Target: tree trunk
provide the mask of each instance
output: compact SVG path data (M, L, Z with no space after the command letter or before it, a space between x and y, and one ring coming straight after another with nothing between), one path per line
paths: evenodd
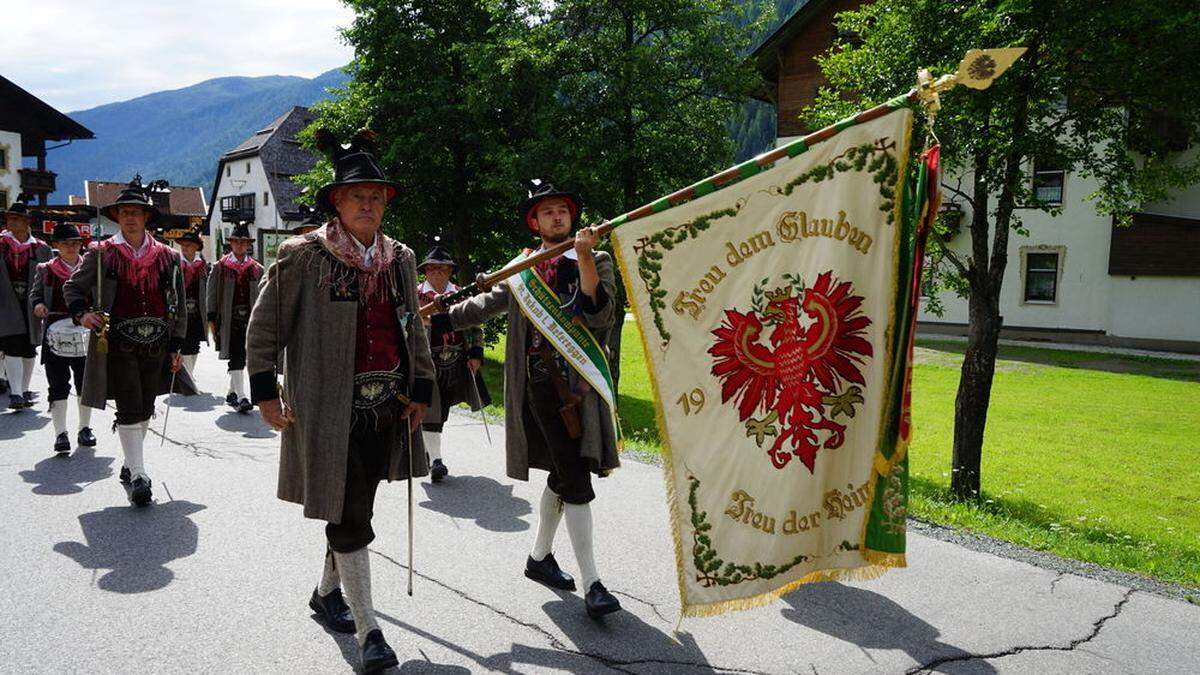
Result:
M953 442L951 489L955 497L961 500L975 499L979 496L982 449L998 346L998 339L1002 320L999 314L998 305L987 290L972 288L969 302L969 329L967 346L963 361L955 405L955 420Z

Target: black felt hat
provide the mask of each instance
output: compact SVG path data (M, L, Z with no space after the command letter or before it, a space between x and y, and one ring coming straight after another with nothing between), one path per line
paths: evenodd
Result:
M441 237L436 235L433 238L433 244L425 258L417 267L417 271L422 271L425 266L433 264L440 265L449 265L452 269L452 274L457 268L457 264L453 259L449 251L443 246Z
M230 233L226 238L227 241L240 240L253 241L254 237L250 234L248 221L240 221L233 226Z
M55 243L67 241L82 241L83 237L74 223L65 222L63 223L56 223L53 230L51 241Z
M154 204L150 196L151 185L163 188L167 187L166 181L155 181L149 186L142 186L140 174L134 178L127 186L123 188L114 202L100 209L101 213L115 223L118 219L116 213L118 208L123 205L135 205L144 208L150 214L146 225L151 225L159 219L160 211Z
M292 228L292 233L298 233L302 230L321 227L324 223L324 218L322 212L307 205L300 205L297 210L301 216L301 222Z
M341 186L364 184L379 184L391 190L388 199L389 203L398 194L399 184L387 179L375 156L377 152L377 135L371 130L361 130L355 134L348 146L340 143L330 130L322 128L317 130L315 134L317 148L329 157L334 167L334 180L318 189L315 199L317 206L329 213L337 213L330 198L334 189Z
M203 242L198 231L194 228L188 230L183 234L175 239L176 243L191 243L199 246L203 246Z
M20 216L31 217L29 210L29 204L33 199L32 195L25 193L20 193L13 202L2 211L6 215L11 214Z
M561 198L568 201L572 214L572 226L577 225L583 204L579 194L556 189L551 179L547 178L536 178L529 181L528 197L522 203L518 210L519 216L529 229L537 231L534 209L538 203L546 199L555 198Z

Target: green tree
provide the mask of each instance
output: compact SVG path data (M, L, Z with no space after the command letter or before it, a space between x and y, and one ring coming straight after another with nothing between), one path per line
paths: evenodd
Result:
M732 164L734 148L728 125L748 93L760 80L743 55L758 25L759 3L730 0L559 0L538 21L528 39L523 57L551 88L552 96L533 102L542 130L526 147L526 173L531 176L546 174L582 193L594 219L614 217ZM623 311L607 339L613 354L613 376L617 381ZM623 307L626 293L621 285L617 300Z
M982 448L1001 325L1000 300L1011 231L1023 232L1019 206L1055 212L1055 207L1039 203L1026 174L1033 158L1049 158L1068 171L1098 180L1099 188L1091 197L1098 209L1124 220L1147 203L1169 199L1174 191L1200 181L1200 156L1176 151L1198 140L1200 124L1200 6L1189 0L880 0L838 17L839 25L859 38L852 44L838 44L819 61L829 81L808 113L810 124L821 124L910 88L918 67L932 67L936 73L953 71L967 49L977 47L1026 46L1029 52L987 91L979 92L961 87L943 96L944 108L935 122L947 175L964 179L942 183L950 198L966 203L970 251L956 251L934 237L932 255L941 262L928 283L959 289L968 299L969 333L956 402L951 488L960 499L979 495Z

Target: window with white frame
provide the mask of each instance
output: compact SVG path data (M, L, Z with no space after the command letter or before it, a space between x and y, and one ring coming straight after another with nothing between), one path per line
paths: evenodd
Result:
M1024 301L1030 303L1057 303L1057 284L1060 261L1059 251L1041 251L1037 252L1029 251L1025 255Z
M1054 161L1044 158L1038 158L1034 160L1032 186L1035 200L1041 204L1056 205L1062 205L1065 180L1065 171Z
M8 146L0 147L0 170L7 169L9 168L8 163Z
M9 206L8 195L8 190L0 190L0 209L5 209Z

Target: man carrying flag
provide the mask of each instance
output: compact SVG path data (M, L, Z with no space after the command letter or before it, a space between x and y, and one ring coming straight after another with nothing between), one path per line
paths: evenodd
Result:
M212 273L216 278L207 287L207 314L216 340L220 359L227 360L230 382L226 403L241 413L249 412L253 407L246 394L246 330L251 310L257 298L264 267L249 254L253 239L250 234L248 224L243 222L234 226L228 238L231 250L213 266Z
M582 577L586 611L593 619L620 609L619 601L601 584L593 553L593 525L590 503L595 498L590 475L605 476L619 466L611 409L561 352L576 346L549 339L542 329L553 335L572 334L584 326L583 336L603 351L603 341L618 309L612 299L616 285L611 255L593 250L598 238L593 228L585 227L576 231L574 249L538 265L534 274L523 283L538 284L554 297L551 303L569 313L559 330L550 330L531 318L508 282L432 316L433 331L459 330L478 325L507 311L505 387L507 472L512 479L527 480L530 468L548 471L548 482L540 501L538 532L524 572L527 577L557 589L575 590L575 580L560 568L552 553L553 538L563 514ZM556 190L549 181L537 181L518 211L522 224L540 238L543 249L567 241L579 219L582 202L576 194Z
M251 395L266 422L282 432L278 498L303 505L305 517L327 521L324 573L308 604L331 630L356 633L363 672L374 672L398 664L396 654L384 639L373 610L368 545L375 539L372 520L378 481L403 479L428 473L423 443L418 430L432 395L434 372L425 330L418 316L415 257L411 249L380 232L385 207L397 194L397 184L387 180L374 158L374 133L358 132L347 150L324 129L317 131L318 148L331 156L336 178L317 193L316 202L334 217L319 230L283 241L251 315L246 339ZM279 373L285 374L282 393L277 382Z

